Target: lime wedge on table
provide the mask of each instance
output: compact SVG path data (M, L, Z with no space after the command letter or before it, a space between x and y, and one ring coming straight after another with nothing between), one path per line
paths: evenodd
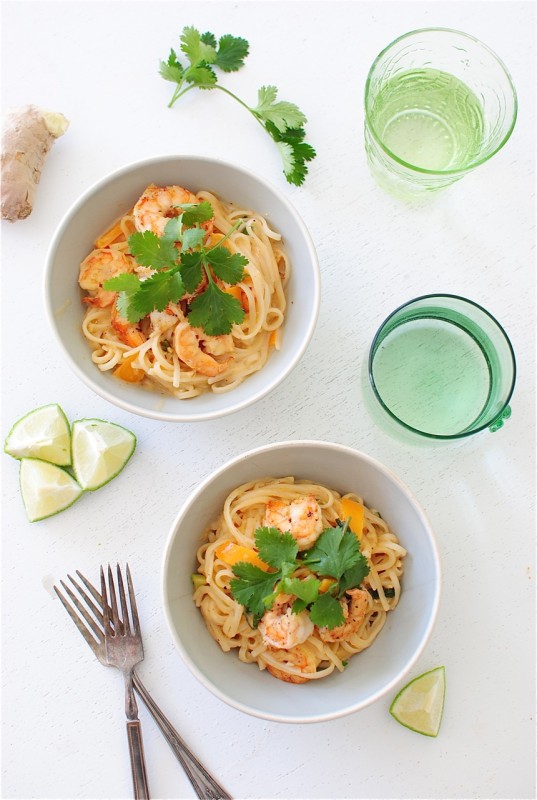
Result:
M34 522L56 514L72 505L83 493L82 488L67 471L58 466L42 460L31 458L22 458L20 469L20 483L22 497L29 521Z
M6 439L4 449L6 453L18 459L28 457L41 459L62 466L71 464L70 430L68 421L61 407L57 404L49 404L33 410L17 421L13 426Z
M436 737L440 726L443 711L445 691L445 668L441 666L422 674L407 684L396 696L389 709L391 714L398 722L414 731L427 736Z
M80 485L83 489L92 491L99 488L114 478L125 466L134 451L136 444L136 438L132 432L118 425L97 419L82 419L74 422L72 426L72 459L74 473Z

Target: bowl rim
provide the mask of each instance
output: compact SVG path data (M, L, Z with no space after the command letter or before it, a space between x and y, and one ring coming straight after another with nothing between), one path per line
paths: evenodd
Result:
M438 545L434 532L426 514L416 496L394 472L376 459L357 449L338 443L309 439L305 440L288 440L256 447L234 456L203 479L184 501L168 533L162 558L160 579L162 604L169 633L184 663L203 686L225 703L238 710L253 716L273 722L304 724L327 721L343 717L367 707L391 691L416 663L430 638L438 613L442 584L442 571ZM239 463L266 452L291 448L299 449L304 446L312 446L336 451L352 456L357 456L397 485L412 505L419 517L428 538L437 578L434 588L428 622L418 646L412 656L384 686L366 699L332 711L309 716L285 715L262 711L227 695L200 671L184 646L173 624L169 601L166 594L168 565L171 551L178 527L208 485L217 480L229 469Z
M262 176L246 167L218 158L193 154L170 154L152 156L130 162L108 173L89 186L69 207L62 217L55 230L46 252L43 285L44 304L49 325L64 357L79 379L103 399L133 414L163 422L197 422L220 418L244 409L266 396L284 381L300 361L312 339L319 315L321 295L319 258L312 237L299 212L282 192L273 184ZM268 383L241 401L232 402L228 408L204 411L193 415L185 405L185 411L168 411L140 407L137 403L120 398L106 388L98 385L70 354L57 328L51 296L52 290L52 267L55 253L66 230L74 217L88 200L111 182L140 168L169 161L182 162L198 161L228 169L254 180L275 197L294 220L304 241L312 268L313 305L308 324L303 332L300 344L287 366ZM158 393L147 393L158 399Z

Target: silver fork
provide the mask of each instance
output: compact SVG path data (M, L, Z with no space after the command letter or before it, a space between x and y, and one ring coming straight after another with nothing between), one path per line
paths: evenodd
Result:
M138 709L133 686L133 668L144 659L144 654L139 619L129 566L126 564L126 573L129 603L127 601L121 569L117 564L117 577L119 600L119 605L111 567L108 565L108 588L102 565L100 571L105 653L106 663L117 668L123 673L125 684L125 712L127 720L126 724L130 755L134 795L138 800L149 800L149 792L143 746L141 726L138 716Z
M102 595L78 569L75 573L84 585L85 589L69 574L68 578L84 602L82 603L79 598L64 581L60 581L62 587L69 600L54 586L57 595L78 629L96 656L103 664L107 665L104 637L104 605ZM198 797L202 800L232 800L231 796L219 785L189 748L155 702L137 675L133 670L133 682L135 688L147 707L186 773ZM106 602L108 618L114 613Z

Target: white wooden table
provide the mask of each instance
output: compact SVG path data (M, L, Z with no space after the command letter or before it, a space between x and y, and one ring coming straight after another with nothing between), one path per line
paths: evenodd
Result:
M200 758L235 798L527 798L535 796L534 474L535 214L535 3L529 2L45 2L3 2L3 107L30 102L65 113L72 125L48 156L33 216L16 224L2 223L3 339L3 435L24 412L48 402L60 402L71 420L93 415L126 425L138 435L138 449L127 470L104 490L55 518L31 525L26 520L19 494L17 464L3 455L4 509L2 547L3 637L2 769L5 798L118 798L131 796L120 676L99 666L51 591L52 583L77 568L97 579L99 563L128 559L134 572L147 651L140 675ZM441 607L434 633L413 674L445 663L448 683L444 719L438 739L427 739L398 726L388 713L391 696L342 720L309 726L271 724L233 710L200 686L178 657L166 629L160 599L160 567L164 542L179 506L201 478L239 452L272 441L302 438L331 440L359 448L390 466L416 492L437 533L445 577ZM296 371L273 393L243 413L196 425L158 423L123 412L88 391L64 362L45 318L42 285L45 252L60 218L82 191L105 174L131 161L163 153L209 154L252 168L279 186L300 211L317 245L322 271L322 307L314 339ZM362 142L362 98L367 69L379 50L402 32L426 26L454 27L480 37L506 61L518 90L521 113L511 141L494 159L422 209L409 209L381 192L368 174ZM391 310L412 297L429 292L459 293L482 304L505 325L517 353L519 372L510 419L501 431L446 446L405 446L373 423L365 408L359 375L376 327ZM244 69L220 80L253 105L259 85L272 84L308 114L307 138L319 151L304 187L286 185L274 145L243 109L222 93L191 93L171 111L166 107L172 88L156 72L185 25L246 37L252 48ZM190 798L194 792L148 714L142 710L148 767L153 797Z

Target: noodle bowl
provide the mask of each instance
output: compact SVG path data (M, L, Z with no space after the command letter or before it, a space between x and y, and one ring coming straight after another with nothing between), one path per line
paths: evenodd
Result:
M351 657L370 647L384 626L388 614L399 602L404 559L406 551L377 511L364 506L362 497L349 493L342 497L338 492L318 483L288 478L249 481L228 494L221 514L206 532L205 541L197 550L198 572L194 577L195 585L194 600L203 616L208 629L225 653L235 648L241 661L255 664L285 682L300 683L325 677L336 671L343 672ZM266 612L259 626L253 625L243 606L234 599L231 589L235 573L228 557L236 544L240 559L256 551L254 532L266 524L267 507L298 509L304 501L304 497L317 504L321 519L318 530L333 528L345 515L347 506L362 509L363 519L359 536L361 550L367 561L369 572L358 590L364 597L364 607L354 626L348 622L329 634L326 629L310 624L312 632L307 638L294 641L289 637L289 647L275 646L266 640L264 620L270 616L272 624L282 621L277 612ZM312 572L299 564L293 576L305 580ZM342 601L345 610L350 607L352 590L344 594ZM288 611L284 621L286 629L298 620ZM282 529L287 527L292 533L297 523L286 519ZM283 598L290 604L292 598Z
M248 169L213 158L188 155L162 155L128 164L102 178L73 203L58 226L46 256L45 297L48 320L62 356L78 378L100 397L126 411L161 421L188 422L215 419L245 408L268 394L290 374L304 353L314 331L320 305L320 277L318 261L313 241L299 214L282 192ZM98 357L82 331L82 322L89 305L80 303L83 296L77 280L77 268L95 248L95 243L110 227L112 221L128 214L151 182L159 186L180 185L195 193L207 190L215 197L233 201L235 210L253 210L261 213L269 229L281 237L280 241L270 238L276 248L281 247L292 270L280 263L285 303L283 326L279 324L279 313L268 315L263 330L269 340L269 356L262 367L228 390L217 379L215 390L196 391L187 401L152 381L152 390L148 391L149 380L133 383L118 379L114 374L122 362L129 363L123 356L129 349L124 343L114 351L122 354L117 364L109 369L100 370L91 356ZM231 370L239 360L236 352L228 365ZM224 361L230 353L214 356L215 361ZM162 361L162 370L169 379L168 366ZM103 365L111 356L103 350ZM99 246L113 248L115 242L105 245L101 241ZM190 370L185 367L182 371L184 378ZM270 305L282 309L278 304L271 301ZM249 287L246 281L245 296Z
M224 236L226 250L245 257L248 263L242 280L230 289L222 284L226 292L233 291L233 296L239 298L245 312L243 322L233 325L229 336L206 336L198 330L193 338L187 315L189 300L169 304L163 313L148 314L137 326L118 316L117 303L111 293L102 290L102 277L110 278L111 269L125 270L125 263L144 280L150 270L134 262L129 252L129 237L141 228L135 212L150 188L161 194L169 193L170 189L185 191L177 187L149 187L135 206L96 241L96 248L81 263L80 286L93 290L84 299L88 305L81 330L92 348L92 360L102 372L111 371L117 378L184 399L195 397L205 392L222 393L237 387L248 376L263 368L273 348L280 350L286 307L285 288L290 276L290 261L279 235L260 214L219 199L212 192L200 191L195 195L184 192L189 201L194 203L209 202L214 212L206 238L210 245L216 245ZM188 345L181 347L182 334L186 334ZM169 212L155 219L165 223ZM114 259L121 265L115 268Z
M213 471L184 500L169 533L163 556L162 579L163 606L171 637L183 661L204 687L236 709L267 720L294 723L324 722L357 711L397 688L421 655L432 631L438 608L441 582L439 556L433 532L415 496L391 470L368 455L342 445L320 441L288 441L258 447L240 454ZM358 491L375 519L374 509L379 509L385 524L397 535L400 546L406 550L403 576L395 575L402 586L396 607L386 613L385 622L372 644L349 658L336 653L338 659L349 662L341 673L334 665L333 674L325 680L309 679L300 686L274 678L267 669L259 669L257 663L243 663L236 647L225 653L207 629L206 621L193 600L193 576L203 558L208 572L222 571L222 586L231 581L231 570L219 566L215 554L218 547L207 541L207 533L223 530L223 515L239 523L239 513L250 518L249 526L237 530L236 546L251 548L255 527L263 516L261 504L243 507L236 489L248 484L266 484L268 476L297 476L293 485L284 480L286 493L295 491L299 476L307 476L307 493L313 486L321 488L318 499L322 506L323 525L340 513L332 486L343 496ZM253 641L243 652L253 653L261 626L242 628L243 606L231 598L236 617L227 612L232 606L229 601L217 625L217 632L222 631L225 618L230 626L223 634L233 642L233 624ZM361 584L373 592L374 569ZM298 558L306 561L316 547L298 551ZM385 556L379 554L375 569L381 573ZM328 490L335 498L329 515ZM382 579L380 584L387 587L391 581ZM365 551L365 535L359 538ZM356 638L362 638L368 622ZM194 598L199 602L206 589ZM392 549L395 559L402 555Z

